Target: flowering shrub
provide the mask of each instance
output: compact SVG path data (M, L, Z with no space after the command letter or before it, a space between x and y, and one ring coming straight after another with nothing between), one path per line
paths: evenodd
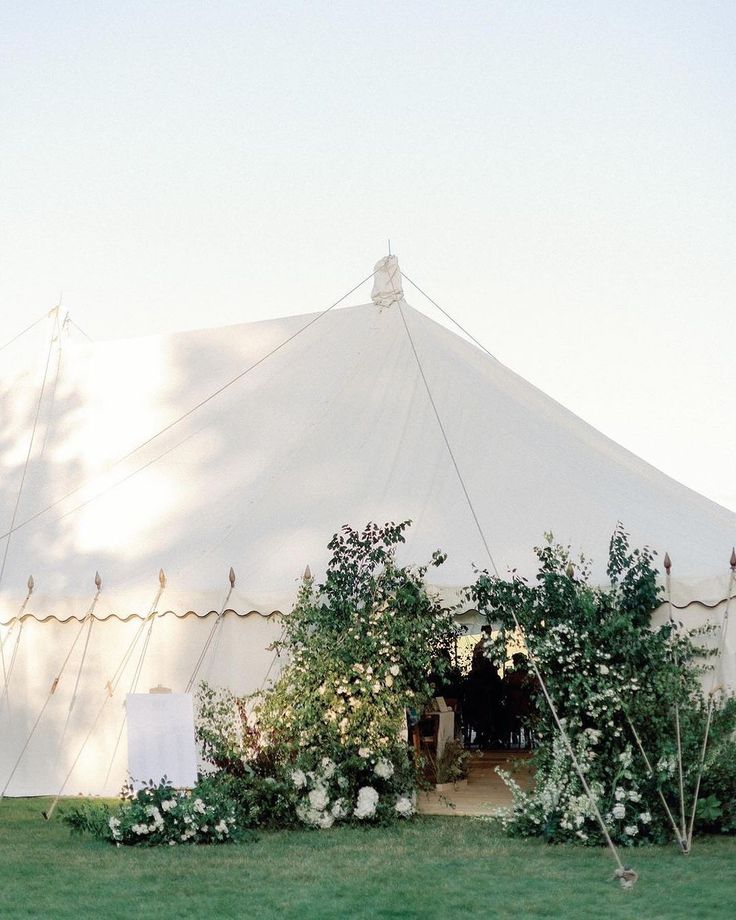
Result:
M290 658L277 682L264 697L257 718L263 742L291 766L299 820L313 827L327 827L338 821L387 821L412 814L417 778L403 735L406 707L421 708L431 694L429 675L443 673L457 633L451 611L443 610L438 599L429 595L423 580L428 567L398 567L395 558L395 547L404 541L404 524L368 525L361 533L346 526L329 544L332 555L324 583L316 586L310 578L303 582L294 610L284 621L284 639L279 645ZM430 565L439 566L445 558L437 551Z
M158 785L151 782L136 792L129 786L123 789L123 803L113 811L105 803L83 803L79 806L73 806L65 813L62 820L74 830L91 832L94 836L119 845L146 846L229 842L237 832L233 803L209 787L199 787L191 793L175 790L165 778Z
M335 760L312 751L301 753L289 775L297 797L296 813L300 821L309 826L325 829L340 821L355 821L363 823L387 823L398 818L410 818L415 811L416 797L415 793L416 781L413 765L410 763L406 746L396 745L393 751L384 750L378 755L364 747L357 750L340 749Z
M674 710L677 703L681 727L687 810L691 808L707 709L700 687L703 649L696 644L697 638L669 624L653 630L650 616L661 602L651 551L630 549L627 537L620 525L612 537L608 569L610 587L605 590L590 586L584 558L574 564L568 550L551 542L536 550L541 567L534 586L517 577L507 582L481 572L469 595L490 621L513 631L515 614L564 725L612 839L621 844L672 839L672 828L659 796L660 790L674 815L680 812ZM602 840L601 830L542 694L537 691L535 731L541 743L535 756L536 780L534 791L525 793L506 775L514 793L514 808L504 821L510 833L597 844ZM713 795L718 803L733 801L736 790L736 771L722 766L734 753L730 736L736 723L734 707L717 702L702 789L704 795ZM636 742L637 734L655 773L651 774ZM703 816L695 828L705 826Z

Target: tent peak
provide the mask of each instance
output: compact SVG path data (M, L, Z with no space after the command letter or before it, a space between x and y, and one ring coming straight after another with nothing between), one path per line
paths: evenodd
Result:
M379 260L374 267L374 284L371 297L373 302L380 307L389 307L393 304L403 299L402 280L397 257L393 255L388 255Z

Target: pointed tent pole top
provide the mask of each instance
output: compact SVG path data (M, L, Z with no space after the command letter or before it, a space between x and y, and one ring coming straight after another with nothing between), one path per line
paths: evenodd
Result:
M95 584L98 591L102 590L101 589L102 584L102 580L98 571L97 571L95 575Z
M668 552L666 552L664 559L664 565L666 573L669 576L671 572L672 563Z
M33 592L35 585L35 583L32 575L30 575L27 583L28 593L29 597Z
M231 588L231 589L234 588L236 578L235 573L233 567L230 567L229 574L229 580Z
M303 578L305 580L310 580L312 579L312 575L311 570L309 565L307 565L304 571Z
M159 583L161 588L164 589L167 582L165 573L163 569L160 569L159 574Z
M733 572L736 572L736 547L732 547L732 552L730 558L730 566Z

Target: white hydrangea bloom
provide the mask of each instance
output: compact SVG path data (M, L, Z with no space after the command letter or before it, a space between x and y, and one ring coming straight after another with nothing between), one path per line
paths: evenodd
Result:
M649 824L651 821L651 814L647 811L639 814L639 820L644 824Z
M319 785L309 793L308 798L310 806L314 811L322 811L327 807L329 799L325 787L321 785Z
M621 787L617 787L614 794L617 801L620 802L626 799L626 794L625 790Z
M407 796L400 796L397 801L394 807L396 812L402 817L408 818L414 813L414 806L411 799Z
M375 814L379 798L379 793L372 787L366 786L359 789L356 807L353 814L360 820L373 817Z
M307 781L306 776L303 771L299 769L296 769L291 772L290 778L295 787L299 789L304 787Z
M614 807L612 811L613 817L619 820L624 818L626 814L626 810L624 805L619 802Z
M365 747L361 747L360 749L359 747L358 753L361 758L367 759L370 755L370 749L369 749Z
M328 757L323 757L321 763L321 768L322 774L325 778L329 779L334 775L336 767L335 763Z
M374 768L374 773L381 778L388 779L394 774L394 766L390 761L384 758L380 758L377 762Z
M398 676L400 672L400 668L398 664L392 664L390 668L389 669L390 672L393 677L397 677Z
M632 837L638 835L638 827L635 825L629 826L624 827L624 833Z

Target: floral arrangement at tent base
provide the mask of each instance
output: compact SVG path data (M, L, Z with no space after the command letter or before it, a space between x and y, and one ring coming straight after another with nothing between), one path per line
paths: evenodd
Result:
M327 828L338 822L383 823L412 816L421 773L406 744L406 709L421 709L431 694L429 675L443 672L458 633L451 611L442 608L439 599L429 594L424 579L429 566L399 567L394 552L410 522L370 525L360 532L347 526L328 544L332 554L324 582L316 586L310 577L304 579L294 610L285 621L285 636L279 646L289 657L280 678L262 700L257 717L263 740L290 769L298 819L310 827ZM430 566L440 566L445 558L439 551L433 555Z
M677 839L686 836L679 817L684 809L689 819L698 777L707 711L700 681L710 656L703 644L707 630L689 633L675 622L653 629L652 612L662 603L651 551L631 549L626 534L620 524L611 539L608 572L610 586L604 589L590 585L585 559L572 560L569 549L554 543L550 534L545 545L536 549L540 566L535 585L516 577L507 581L482 572L468 594L489 621L511 632L519 622L529 651L536 661L611 838L619 845L671 841L676 835L661 798L678 821ZM514 807L503 819L510 834L542 837L549 841L601 844L602 831L541 690L537 685L535 734L540 744L534 758L537 779L533 790L526 792L502 772L514 795ZM702 771L701 798L694 820L694 831L736 832L736 701L716 693L708 748ZM681 757L677 753L676 716L679 721ZM505 642L502 632L498 648L489 653L499 653ZM685 796L680 797L680 769Z
M62 819L73 831L91 833L97 837L118 845L149 846L163 845L210 844L231 842L238 834L233 803L214 789L204 786L190 792L174 789L165 777L158 784L150 780L136 792L131 785L123 788L121 806L110 808L106 803L88 802L74 805L64 812Z

